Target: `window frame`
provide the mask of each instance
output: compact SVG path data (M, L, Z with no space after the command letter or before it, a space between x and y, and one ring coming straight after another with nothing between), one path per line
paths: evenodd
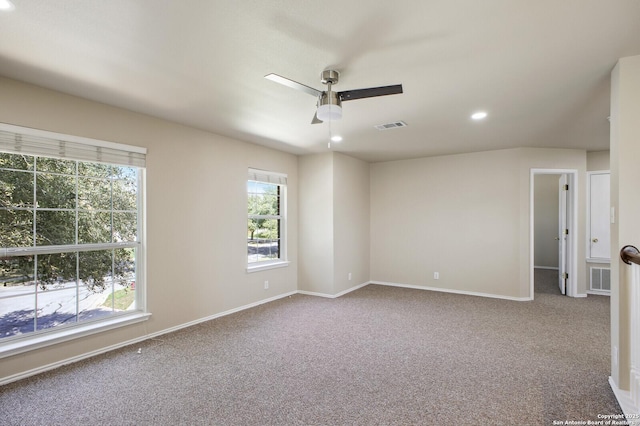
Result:
M78 253L97 250L116 250L120 248L136 248L135 293L135 310L113 313L103 318L87 320L53 327L4 338L0 340L0 359L37 349L106 331L147 320L152 315L147 311L146 298L146 169L145 163L146 148L121 144L0 123L0 131L15 133L16 139L16 147L11 147L6 134L1 135L6 139L0 140L0 151L12 154L20 153L39 158L58 158L91 163L99 162L116 166L131 167L137 169L137 197L136 201L137 223L137 234L136 241L82 244L77 241L73 244L49 246L7 247L0 248L0 258L7 259L18 256L73 252ZM48 155L45 150L54 148L56 143L62 145L67 144L71 149L58 155ZM17 141L23 137L28 141L35 141L34 146L27 142L23 148ZM131 161L128 165L127 158ZM105 158L101 157L104 152Z
M245 204L248 208L249 196L249 191L248 186L249 182L277 185L279 189L279 215L254 215L247 213L247 219L276 219L280 220L279 235L279 259L249 262L248 254L246 260L246 269L247 273L251 273L276 268L287 267L290 263L287 256L287 245L286 241L287 233L287 176L286 174L251 168L248 171L248 178L245 183L246 193L247 198Z

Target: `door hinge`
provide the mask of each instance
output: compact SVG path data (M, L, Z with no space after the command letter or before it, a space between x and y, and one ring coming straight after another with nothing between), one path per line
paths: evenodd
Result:
M567 184L565 184L563 189L566 191L570 190L569 189L569 185Z
M562 277L565 281L566 280L569 278L569 274L565 272L566 273L563 273Z
M566 228L563 232L564 235L569 235L569 230L567 229Z

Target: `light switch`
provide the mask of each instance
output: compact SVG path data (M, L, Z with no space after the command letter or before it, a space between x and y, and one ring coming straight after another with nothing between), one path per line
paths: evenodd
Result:
M610 210L610 222L611 224L615 224L616 219L615 218L615 207L612 206Z

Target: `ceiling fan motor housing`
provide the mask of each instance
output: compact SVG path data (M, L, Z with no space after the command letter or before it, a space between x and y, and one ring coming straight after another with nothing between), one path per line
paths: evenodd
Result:
M321 74L321 82L324 84L337 84L339 80L339 72L335 70L324 70Z
M340 97L338 93L334 91L324 91L319 98L318 103L318 107L325 105L334 105L340 107L342 102Z

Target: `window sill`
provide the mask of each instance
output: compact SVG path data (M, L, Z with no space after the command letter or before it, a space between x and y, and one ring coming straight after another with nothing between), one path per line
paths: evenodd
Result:
M26 352L94 334L147 320L152 315L149 313L137 312L130 314L122 315L109 319L66 328L59 330L40 334L30 335L0 344L0 358L4 358Z
M291 263L288 261L273 261L275 262L264 263L264 264L248 266L246 269L247 273L259 272L260 271L279 268L286 267Z
M588 263L592 263L609 264L611 263L611 259L607 258L587 258L586 261Z

